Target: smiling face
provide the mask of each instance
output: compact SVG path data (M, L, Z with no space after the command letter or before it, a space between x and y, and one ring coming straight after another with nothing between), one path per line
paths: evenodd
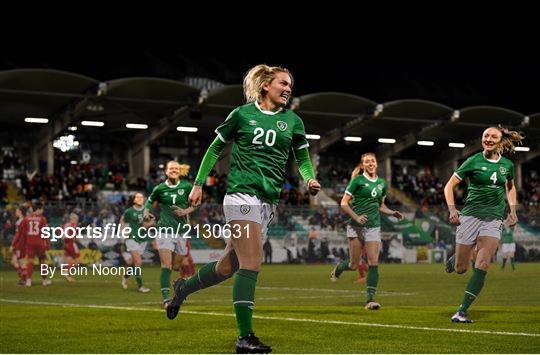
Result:
M497 153L499 149L500 141L501 143L502 134L499 130L493 127L490 127L483 132L482 139L482 146L485 152L492 153Z
M276 107L282 107L286 105L291 95L292 89L292 82L291 78L289 74L285 72L277 72L272 80L264 83L262 87L265 93L264 98L272 103Z
M369 175L373 175L377 173L376 172L378 166L377 161L375 155L371 154L365 154L362 158L362 163L364 171L366 171Z
M136 193L133 200L133 204L139 207L143 205L145 200L144 195L140 193Z
M180 173L180 166L177 162L173 161L169 161L171 162L168 162L166 168L165 173L169 180L174 181L178 180Z

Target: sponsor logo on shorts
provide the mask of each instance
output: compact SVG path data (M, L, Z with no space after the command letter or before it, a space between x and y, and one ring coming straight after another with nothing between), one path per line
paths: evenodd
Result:
M244 215L248 214L250 212L251 208L249 205L241 205L240 208L240 212Z

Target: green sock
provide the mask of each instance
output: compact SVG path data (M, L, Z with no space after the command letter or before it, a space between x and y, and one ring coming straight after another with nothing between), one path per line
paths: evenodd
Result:
M349 266L350 261L349 258L345 258L337 267L335 272L335 276L339 278L343 271L346 271L351 270Z
M376 293L379 275L378 272L378 265L370 265L368 268L367 278L366 282L367 302L369 302L373 300Z
M136 275L135 278L137 283L137 287L139 288L142 287L143 283L142 280L142 276L140 275Z
M506 260L508 259L504 258L503 259L503 260L502 264L501 269L504 270L506 264Z
M256 285L258 272L239 268L234 279L233 290L233 305L236 316L237 325L241 337L243 337L250 333L253 333L252 320Z
M184 284L183 291L186 296L201 289L203 289L220 283L229 278L224 276L217 274L216 269L217 261L206 264L200 268L195 275L186 280Z
M169 294L170 292L170 279L171 269L167 268L161 268L160 283L161 290L162 296L164 301L170 298Z
M488 272L480 269L474 268L473 273L470 279L465 292L463 300L458 310L465 313L469 307L478 296L483 287L485 278Z
M512 256L510 259L511 266L513 271L515 271L515 260Z

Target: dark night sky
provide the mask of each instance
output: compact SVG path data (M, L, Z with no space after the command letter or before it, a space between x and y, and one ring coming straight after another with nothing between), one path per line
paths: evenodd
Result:
M319 91L337 91L353 93L380 102L405 98L418 98L437 101L455 108L461 108L473 105L492 105L505 107L526 114L540 112L540 64L534 62L533 58L525 53L460 49L446 48L428 49L416 46L380 50L363 45L354 47L350 45L349 49L335 48L323 51L321 47L275 50L224 50L220 49L199 51L149 50L91 50L85 49L49 51L45 54L28 54L15 51L0 56L0 70L30 67L44 67L72 71L102 80L132 76L157 76L182 80L186 76L205 76L228 84L241 83L243 73L253 65L263 62L287 67L293 72L296 82L294 92L296 96Z

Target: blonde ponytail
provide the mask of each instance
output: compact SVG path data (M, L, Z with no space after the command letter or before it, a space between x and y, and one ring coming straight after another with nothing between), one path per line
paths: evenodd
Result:
M502 154L508 152L515 153L515 149L516 145L522 145L522 140L526 137L520 132L516 131L512 131L506 128L499 124L498 127L494 127L501 132L501 141L499 147L499 153Z
M247 103L258 101L261 101L264 95L263 88L264 83L268 82L269 83L273 80L278 72L285 72L291 77L291 83L293 83L293 78L289 70L281 67L272 67L265 64L259 64L249 70L244 77L243 82L244 95Z

